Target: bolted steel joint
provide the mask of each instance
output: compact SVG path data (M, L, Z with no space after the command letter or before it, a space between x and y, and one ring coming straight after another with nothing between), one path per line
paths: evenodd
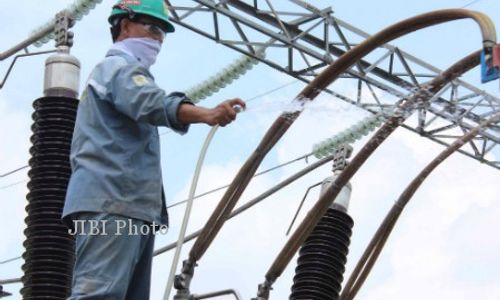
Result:
M198 265L190 259L186 259L188 260L183 261L182 273L180 275L176 275L174 279L174 286L178 291L174 297L175 300L192 300L193 298L190 292L190 284L194 274L194 268Z
M351 156L353 149L349 144L341 144L335 152L333 159L333 167L332 171L342 170L346 167L348 163L347 159Z
M270 291L272 290L272 283L268 280L266 278L266 281L258 286L257 298L252 298L252 300L268 300L270 295Z
M68 11L64 10L56 14L54 34L55 32L55 46L58 47L65 46L70 47L73 45L73 41L74 33L68 30L73 26L75 22Z

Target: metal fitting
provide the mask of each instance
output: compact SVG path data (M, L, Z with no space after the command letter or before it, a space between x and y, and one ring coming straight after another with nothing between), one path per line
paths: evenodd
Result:
M221 296L226 295L232 295L234 296L236 300L243 300L243 299L239 293L236 290L232 289L227 289L229 290L225 290L214 292L201 295L194 295L193 298L195 300L207 299Z
M338 149L335 153L333 159L333 166L332 171L334 172L340 170L340 171L344 169L347 166L348 162L347 160L351 155L353 151L353 147L348 144L343 144L338 147Z
M175 300L190 300L194 299L190 292L190 284L194 274L194 268L198 265L190 259L186 259L188 260L183 261L182 273L180 275L176 275L174 281L174 286L177 290L177 294L173 296Z
M252 298L252 300L268 300L270 295L270 291L272 290L272 285L273 283L266 279L264 283L260 284L259 283L258 289L257 296L256 298Z
M79 91L79 87L80 63L77 58L69 54L69 47L65 46L58 47L58 53L52 55L46 60L45 65L44 95L49 97L58 96L74 98L77 98Z
M335 180L338 176L345 168L348 164L348 158L352 155L353 147L347 144L344 144L339 147L334 156L333 161L333 166L332 170L334 174L330 177L328 177L322 181L320 196L321 194L322 196ZM335 199L333 199L330 207L344 212L347 212L350 200L350 196L352 191L352 186L348 181L341 190Z

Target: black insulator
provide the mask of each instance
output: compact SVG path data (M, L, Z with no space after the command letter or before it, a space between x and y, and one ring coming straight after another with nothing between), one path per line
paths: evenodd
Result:
M27 201L25 222L27 226L24 232L26 238L23 244L25 251L22 256L25 262L22 267L24 274L22 278L23 286L21 293L24 299L66 299L70 294L74 260L74 238L68 233L68 229L61 221L61 217L67 186L71 173L69 154L78 103L76 99L61 97L43 97L35 101L33 105L35 111L32 115L33 120L30 153L32 157L29 161L30 170L28 172L29 177Z
M352 233L353 221L349 215L342 211L330 208L316 226L299 251L299 255L289 299L294 300L327 300L338 299L345 269L345 265L347 261L348 247L350 243L350 237Z

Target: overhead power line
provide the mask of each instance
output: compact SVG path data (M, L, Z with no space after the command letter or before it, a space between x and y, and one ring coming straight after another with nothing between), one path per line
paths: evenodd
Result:
M21 184L26 182L30 179L26 179L16 182L3 186L0 187L0 190L4 190Z
M246 102L247 103L251 102L257 99L265 96L275 92L292 85L301 81L297 79L295 80L294 80L284 84L272 89L266 91L262 93L246 99L244 99ZM163 136L172 132L171 130L167 130L163 132L158 135Z
M297 79L290 82L286 83L282 85L267 91L261 94L259 94L246 100L247 103L255 100L258 98L262 97L277 91L294 84L298 82L300 82L301 81Z
M475 0L473 1L472 1L468 3L461 7L461 8L465 8L474 4L483 0Z
M23 166L8 172L4 174L2 174L1 173L0 178L6 177L19 171L29 167L30 166L26 165L24 166Z
M272 167L261 172L255 174L252 178L254 178L272 171L283 167L303 159L306 159L314 153L309 153L307 154L306 154L286 162L276 166ZM229 185L228 183L227 185L221 186L203 193L195 196L193 199L201 198L202 197L216 192L223 189L227 188ZM187 202L187 200L183 200L178 202L177 202L167 207L167 208L171 208Z
M313 155L312 151L311 153L305 154L281 164L275 166L257 173L252 177L254 178L263 175L270 172L281 168L304 159L305 159L306 161L309 156ZM228 187L230 185L224 185L195 196L193 199L195 199L203 197ZM12 258L2 261L0 261L0 265L4 264L18 260L22 258L23 257L19 256L17 257ZM171 208L182 204L186 202L187 202L187 200L183 200L173 204L167 207L167 208Z
M20 256L12 258L2 261L0 261L0 265L3 264L4 264L18 260L22 258L23 257Z

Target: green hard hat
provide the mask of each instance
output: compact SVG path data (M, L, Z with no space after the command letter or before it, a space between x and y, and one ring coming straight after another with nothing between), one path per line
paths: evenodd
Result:
M174 26L168 21L168 8L166 3L162 0L120 0L113 8L111 14L108 19L109 23L113 25L113 20L117 17L127 15L133 17L134 14L144 15L152 17L160 21L164 26L165 32L174 32L175 30Z

